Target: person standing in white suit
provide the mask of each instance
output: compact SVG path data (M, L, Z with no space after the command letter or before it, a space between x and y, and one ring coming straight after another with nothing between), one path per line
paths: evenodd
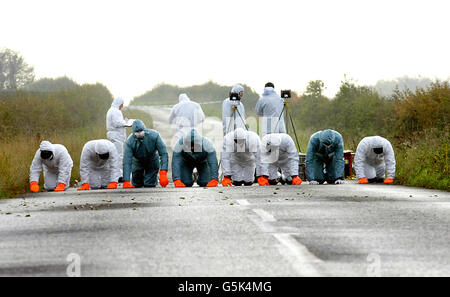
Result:
M109 110L108 111L106 117L107 139L111 141L115 145L119 160L120 166L120 177L124 176L123 175L122 171L123 163L123 151L124 143L126 139L126 127L131 126L133 120L129 120L132 122L128 122L123 116L122 111L124 100L118 97L114 99Z
M174 106L171 111L169 118L169 124L176 124L176 140L183 137L191 132L192 129L194 129L205 120L205 115L200 105L196 102L190 100L187 94L183 93L179 95L179 103Z

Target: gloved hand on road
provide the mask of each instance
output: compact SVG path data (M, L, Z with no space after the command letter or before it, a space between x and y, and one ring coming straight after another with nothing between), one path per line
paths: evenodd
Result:
M225 176L222 181L222 186L226 187L228 186L232 186L232 182L230 177L229 176Z
M367 178L360 178L358 181L359 184L368 184L369 182Z
M116 182L110 182L107 187L107 189L117 189L118 183Z
M87 183L83 183L81 187L77 189L78 191L83 190L90 190L90 185Z
M394 180L390 178L386 178L384 181L385 184L391 184L395 181Z
M319 185L319 182L314 180L308 182L310 183L308 184L313 185Z
M212 179L207 185L207 187L216 187L218 184L219 183L218 180L214 179Z
M34 181L30 183L30 190L33 192L37 192L39 191L39 187L38 182Z
M302 182L301 178L297 177L299 176L296 176L292 177L292 185L300 185Z
M160 173L159 182L162 187L166 187L169 183L169 181L167 175L167 171L165 170L161 170Z
M337 185L338 184L344 184L345 182L345 181L341 179L338 179L333 183Z
M55 189L53 190L56 192L64 191L65 189L65 184L63 183L59 183Z
M259 176L257 180L259 185L262 186L268 186L269 184L268 178L264 176Z
M174 183L175 187L186 187L184 183L181 182L181 180L175 180Z
M124 181L123 184L123 188L125 189L132 188L136 188L129 182L131 181Z

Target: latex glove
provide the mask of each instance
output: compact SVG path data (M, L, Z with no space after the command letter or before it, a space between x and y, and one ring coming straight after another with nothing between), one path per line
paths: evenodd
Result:
M53 190L56 192L64 191L65 190L65 186L67 186L63 183L59 183L55 189Z
M385 184L391 184L395 181L394 180L390 178L386 178L384 181Z
M344 184L345 183L344 180L340 179L338 179L333 183L337 185L338 184Z
M118 183L116 182L110 182L107 187L107 189L117 189L117 187Z
M301 178L297 177L299 176L294 176L292 179L292 185L300 185L302 182Z
M219 183L218 180L214 179L212 179L207 185L207 187L216 187L218 184Z
M232 186L232 182L230 177L226 176L225 176L222 181L222 186L226 187L227 186Z
M182 180L175 180L174 183L175 187L186 187L186 186L185 184L180 181Z
M360 178L358 181L359 184L368 184L369 182L367 178Z
M167 171L165 170L161 170L160 173L159 182L162 187L166 187L169 183L169 181L167 175Z
M308 182L310 183L308 184L313 185L319 185L319 182L314 180Z
M268 178L264 176L261 176L257 178L258 184L261 186L268 186L269 184Z
M30 183L30 190L33 192L37 192L39 191L39 187L38 182L34 181Z
M77 189L78 191L83 190L90 190L90 185L87 183L83 183L81 187Z
M124 181L123 183L123 187L124 189L131 188L136 188L129 182L131 181Z

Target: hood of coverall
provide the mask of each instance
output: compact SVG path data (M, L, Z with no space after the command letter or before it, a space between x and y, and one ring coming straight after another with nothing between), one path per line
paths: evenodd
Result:
M120 105L124 104L124 100L122 98L118 97L114 99L111 105L111 106L119 109Z
M102 155L110 152L109 151L108 143L105 139L105 141L100 141L102 140L95 142L95 153L99 154L97 155Z
M232 90L230 91L233 93L241 93L239 92L244 91L244 87L238 84L238 85L233 86Z
M264 90L263 94L261 95L266 96L267 96L271 94L275 93L275 91L273 87L265 87Z
M134 133L141 130L145 130L146 128L145 124L140 120L135 120L132 125L132 129L133 133Z
M326 129L328 130L321 131L319 137L320 143L322 144L326 143L331 145L333 144L335 139L335 135L331 129Z
M188 94L183 93L179 95L179 103L185 102L189 102L190 100L188 96L186 95Z
M192 149L194 149L193 153L194 152L201 152L202 150L203 138L198 132L196 129L192 129L190 133L183 137L183 151L188 152L192 152Z
M279 148L281 144L281 136L278 134L267 134L263 139L263 144L267 151L275 150L279 149Z
M43 151L52 151L50 152L54 153L54 148L52 143L48 141L46 141L45 140L40 143L40 150Z

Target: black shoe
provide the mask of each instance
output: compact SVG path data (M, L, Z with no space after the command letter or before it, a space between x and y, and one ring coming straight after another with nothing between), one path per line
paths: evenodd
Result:
M123 183L123 177L120 177L118 181L118 183Z

